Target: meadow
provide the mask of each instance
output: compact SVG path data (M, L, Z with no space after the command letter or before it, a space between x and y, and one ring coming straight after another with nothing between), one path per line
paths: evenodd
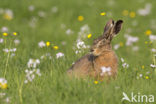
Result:
M156 11L156 0L78 0L0 0L0 104L128 104L139 103L137 102L121 101L123 97L123 92L130 96L132 92L138 96L143 95L154 95L156 101L156 31L156 15L154 11ZM115 20L121 19L124 21L122 30L112 41L112 49L116 52L119 61L118 74L116 79L109 82L96 80L88 78L86 80L67 77L66 71L68 70L75 61L84 55L89 52L89 48L96 37L102 35L106 22L111 18ZM151 104L151 102L147 102L145 100L140 104Z

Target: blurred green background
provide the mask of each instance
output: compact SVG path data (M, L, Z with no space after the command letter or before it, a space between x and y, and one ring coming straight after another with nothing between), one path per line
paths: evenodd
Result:
M127 101L121 102L122 96L122 92L126 92L129 96L131 92L145 94L150 94L155 95L155 88L156 74L155 67L151 67L150 64L155 65L156 45L156 15L154 11L156 11L156 0L76 0L0 0L0 39L5 39L2 43L0 41L0 78L4 78L7 80L8 88L6 89L0 89L0 94L5 93L5 96L0 97L0 103L5 104L5 103L16 104L122 104L127 104ZM124 22L122 30L112 41L112 46L118 57L119 61L119 69L117 79L113 80L109 83L98 81L98 84L95 84L93 79L82 80L72 79L68 78L65 72L72 64L76 60L88 52L89 48L85 49L80 49L81 52L77 54L75 53L77 49L76 45L79 38L84 42L86 46L92 44L93 40L102 34L106 22L111 18L115 20L123 19ZM39 78L37 74L32 82L25 84L26 75L25 71L26 69L33 70L26 65L30 58L40 60L40 63L37 68L39 68L42 74ZM50 41L50 46L46 46L41 49L38 45L42 40L45 44ZM16 48L16 51L13 56L12 53L2 51L7 48L7 49ZM129 66L128 68L123 67L123 62L120 61L122 57ZM62 52L64 56L57 59L56 54ZM19 40L20 42L17 46L13 40ZM10 36L16 31L17 36ZM91 34L91 38L87 38L88 34ZM3 36L5 32L9 36ZM46 57L42 59L43 54ZM55 45L58 48L54 48ZM53 57L50 60L49 57ZM51 55L46 55L48 53Z

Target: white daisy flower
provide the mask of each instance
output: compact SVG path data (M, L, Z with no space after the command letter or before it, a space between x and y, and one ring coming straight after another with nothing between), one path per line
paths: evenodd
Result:
M20 42L20 40L16 39L14 41L15 45L18 45Z
M32 68L36 68L36 66L40 64L40 60L38 59L29 59L28 64L27 62L28 68L34 67Z
M40 41L38 44L39 47L42 48L46 46L45 42L44 41Z
M127 38L126 44L127 46L131 46L132 44L137 42L139 39L138 37L128 35L127 33L125 36L126 40Z
M108 75L111 75L111 68L109 67L101 67L101 71L102 71L100 75L103 76L105 74L103 73L108 73Z
M115 44L114 47L115 51L116 50L120 47L120 44Z
M156 35L150 35L149 38L151 41L155 41L156 39Z
M66 32L67 35L70 35L74 33L71 29L67 29Z
M34 5L30 5L28 8L29 11L34 11L35 8Z
M64 54L60 52L56 54L56 57L57 59L63 57L64 55Z
M152 5L149 3L148 3L144 6L146 7L138 10L138 14L142 16L146 16L146 15L150 14Z
M0 43L3 43L4 39L0 38Z
M8 32L8 28L4 26L4 27L1 28L1 31L4 32Z
M51 11L54 13L58 12L58 8L55 6L53 7L52 7Z
M153 68L156 68L156 65L153 64L149 65Z

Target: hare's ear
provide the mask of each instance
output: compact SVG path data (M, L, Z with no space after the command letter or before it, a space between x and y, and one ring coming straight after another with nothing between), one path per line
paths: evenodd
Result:
M118 34L120 31L122 27L123 21L124 20L118 20L115 24L113 30L113 31L114 34Z
M104 33L102 34L105 34L109 32L112 28L114 24L114 20L110 19L107 23L104 28Z

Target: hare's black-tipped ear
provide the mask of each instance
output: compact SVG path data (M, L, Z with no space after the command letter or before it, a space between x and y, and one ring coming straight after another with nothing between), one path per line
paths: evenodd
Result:
M114 34L118 34L120 31L122 27L123 21L124 20L119 20L115 23L113 31Z
M110 19L107 23L104 28L104 33L102 34L108 33L106 32L110 31L114 24L114 20Z

